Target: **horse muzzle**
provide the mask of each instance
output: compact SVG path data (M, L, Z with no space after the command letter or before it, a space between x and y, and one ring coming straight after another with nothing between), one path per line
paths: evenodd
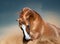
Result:
M30 40L31 38L29 34L28 34L26 30L26 27L23 23L21 27L23 32L23 33L26 40Z

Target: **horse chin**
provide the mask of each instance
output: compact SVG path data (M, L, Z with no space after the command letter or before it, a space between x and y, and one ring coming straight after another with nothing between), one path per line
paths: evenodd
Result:
M25 39L26 40L30 40L31 38L29 34L27 33L26 29L26 25L22 24L22 29Z

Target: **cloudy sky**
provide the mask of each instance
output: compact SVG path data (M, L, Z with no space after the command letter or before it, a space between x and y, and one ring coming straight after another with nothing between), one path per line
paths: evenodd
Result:
M60 0L0 0L0 36L6 34L4 33L11 31L9 30L14 30L12 29L17 30L15 29L19 30L18 23L16 20L18 17L17 13L16 15L17 11L18 11L25 7L31 7L29 8L33 9L39 13L45 21L51 23L51 24L55 24L56 26L60 27ZM8 30L8 31L7 31L7 30Z

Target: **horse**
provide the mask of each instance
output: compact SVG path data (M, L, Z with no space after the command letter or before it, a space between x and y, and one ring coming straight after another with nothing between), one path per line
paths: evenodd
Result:
M36 11L28 7L23 8L18 14L19 14L19 18L17 20L19 24L19 26L22 30L24 35L24 38L25 40L35 40L35 39L38 39L40 36L45 36L45 37L59 37L59 34L60 32L59 31L60 31L60 28L57 27L52 24L49 23L44 21L43 18L40 15L39 13L37 13ZM59 31L58 30L59 30Z

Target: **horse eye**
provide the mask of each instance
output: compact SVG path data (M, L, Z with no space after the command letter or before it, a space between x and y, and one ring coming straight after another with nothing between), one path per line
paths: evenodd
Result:
M26 20L29 20L29 18L26 18Z
M25 24L24 20L22 23L23 24Z

